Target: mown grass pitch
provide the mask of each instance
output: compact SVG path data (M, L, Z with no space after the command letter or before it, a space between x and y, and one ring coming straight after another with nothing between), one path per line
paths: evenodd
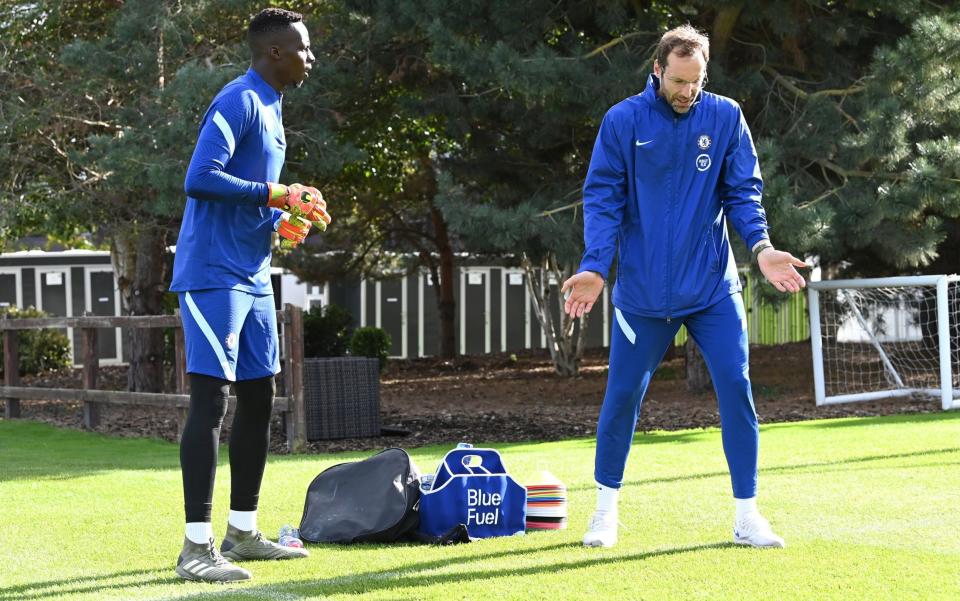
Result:
M182 504L177 445L154 440L110 438L33 423L0 420L0 601L47 599L691 599L960 599L960 412L766 425L761 438L760 508L789 545L783 550L754 550L731 545L732 508L728 478L717 429L639 434L630 459L621 505L621 541L614 549L585 549L578 543L594 501L592 481L593 439L549 443L498 445L507 466L521 482L530 482L543 470L550 470L568 486L570 529L442 548L414 545L358 546L310 545L311 557L305 561L245 564L255 575L248 584L224 586L182 582L172 569L182 538ZM259 524L273 538L281 524L299 522L306 486L315 474L330 465L368 455L271 456L262 491ZM225 528L229 490L229 469L222 463L216 486L214 528L219 538ZM424 471L431 471L447 447L415 449L411 454Z

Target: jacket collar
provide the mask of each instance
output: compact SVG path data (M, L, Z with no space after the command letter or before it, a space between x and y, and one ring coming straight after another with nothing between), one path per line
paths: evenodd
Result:
M268 83L263 79L261 75L254 70L253 67L249 67L245 75L251 83L252 87L259 93L264 100L269 100L271 104L276 101L282 100L283 94L279 93Z
M645 89L640 96L649 103L652 107L663 115L670 118L684 118L694 112L703 97L703 90L699 91L690 109L687 113L681 114L676 113L665 99L659 95L660 85L660 80L655 74L651 73L648 77Z

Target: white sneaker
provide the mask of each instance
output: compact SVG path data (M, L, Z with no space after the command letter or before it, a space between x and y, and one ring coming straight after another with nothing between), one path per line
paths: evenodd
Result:
M591 517L588 524L588 530L583 538L583 545L590 547L611 547L615 545L617 541L618 516L616 511L601 511L597 510Z
M769 523L759 512L752 512L735 522L734 531L734 543L762 548L781 548L785 547L784 539L778 536L773 532Z

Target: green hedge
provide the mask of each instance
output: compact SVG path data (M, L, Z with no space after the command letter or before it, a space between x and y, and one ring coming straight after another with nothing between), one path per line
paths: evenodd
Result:
M378 358L380 365L381 372L386 364L392 342L391 338L387 332L380 328L372 327L361 327L354 332L350 342L350 349L351 355Z
M324 307L315 307L304 313L304 353L306 357L338 357L346 354L350 341L350 333L354 322L348 311L335 304L330 304Z
M19 359L20 375L30 375L70 366L69 338L59 330L49 329L38 329L36 330L18 330L19 336ZM0 318L35 318L48 317L49 315L32 307L21 309L14 307L0 308ZM0 356L2 356L3 347L2 338L0 338ZM0 374L4 368L0 360Z

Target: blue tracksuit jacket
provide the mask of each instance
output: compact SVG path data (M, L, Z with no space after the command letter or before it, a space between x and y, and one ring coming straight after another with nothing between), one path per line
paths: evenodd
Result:
M729 219L750 248L767 236L767 223L761 203L762 183L755 148L739 105L731 99L701 91L696 104L684 115L676 115L666 101L657 95L659 80L651 74L644 91L617 104L607 112L599 130L584 187L585 250L579 271L596 271L606 279L615 253L619 252L617 279L613 293L613 304L624 311L646 317L673 318L695 313L742 289L724 222Z
M270 275L272 233L282 212L266 206L268 199L268 182L278 182L285 157L286 143L282 122L281 95L251 68L246 73L227 84L213 100L201 122L198 140L185 179L186 205L176 249L171 291L230 289L259 295L272 294Z

